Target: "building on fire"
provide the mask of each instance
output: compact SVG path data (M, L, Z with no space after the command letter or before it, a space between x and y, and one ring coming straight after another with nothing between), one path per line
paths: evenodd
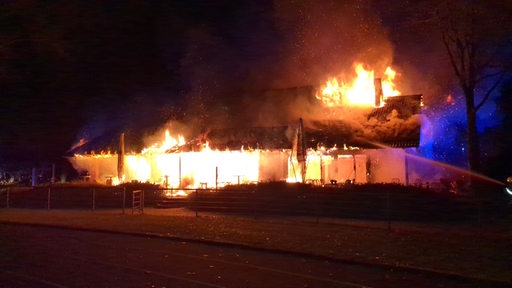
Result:
M240 184L275 181L301 182L317 184L354 183L395 183L410 184L410 175L405 148L419 147L420 138L422 95L393 95L387 97L380 79L374 79L369 105L351 105L348 98L312 87L304 87L260 92L240 96L236 108L226 107L227 115L239 114L253 119L237 119L222 127L211 127L190 141L167 131L162 142L137 152L126 152L124 134L119 137L113 152L93 153L86 143L78 147L69 160L77 171L86 172L91 181L103 183L116 183L137 181L153 183L175 188L220 187L230 184ZM240 110L253 112L250 116L239 112Z

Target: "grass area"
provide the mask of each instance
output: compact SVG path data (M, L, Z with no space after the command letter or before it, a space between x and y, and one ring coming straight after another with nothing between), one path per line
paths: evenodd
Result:
M367 263L391 265L397 267L414 267L482 279L494 280L512 284L512 276L510 269L512 254L512 228L511 222L501 221L488 222L478 225L466 223L435 224L404 222L393 222L390 231L386 222L353 220L328 218L286 217L260 217L256 218L202 213L197 218L192 211L176 209L146 209L144 215L132 215L130 209L124 214L119 210L99 210L95 211L57 210L2 209L0 213L0 222L33 223L89 229L96 229L120 232L139 233L198 240L240 244L258 248L273 249L309 254Z

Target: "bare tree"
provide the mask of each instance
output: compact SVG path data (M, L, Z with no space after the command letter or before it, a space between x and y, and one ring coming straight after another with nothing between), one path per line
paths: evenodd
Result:
M445 48L452 68L465 99L467 123L467 150L469 169L477 172L481 170L480 156L480 144L477 126L477 113L500 84L510 70L510 59L506 56L509 52L511 32L510 4L493 1L462 0L458 1L441 1L435 11L435 19L442 37L442 41Z

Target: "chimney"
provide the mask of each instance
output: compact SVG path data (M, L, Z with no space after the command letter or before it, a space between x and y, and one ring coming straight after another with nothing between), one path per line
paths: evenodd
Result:
M383 99L383 94L381 78L376 78L374 79L375 95L375 107L380 107Z

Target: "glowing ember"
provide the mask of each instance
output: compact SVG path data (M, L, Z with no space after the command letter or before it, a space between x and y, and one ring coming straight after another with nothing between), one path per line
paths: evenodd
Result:
M366 70L362 64L358 62L355 66L356 77L347 83L338 81L336 78L329 79L319 95L317 93L316 97L324 103L328 107L355 106L375 106L375 97L374 70ZM384 98L394 96L400 95L393 82L396 76L396 72L391 67L387 67L382 78L382 87Z

